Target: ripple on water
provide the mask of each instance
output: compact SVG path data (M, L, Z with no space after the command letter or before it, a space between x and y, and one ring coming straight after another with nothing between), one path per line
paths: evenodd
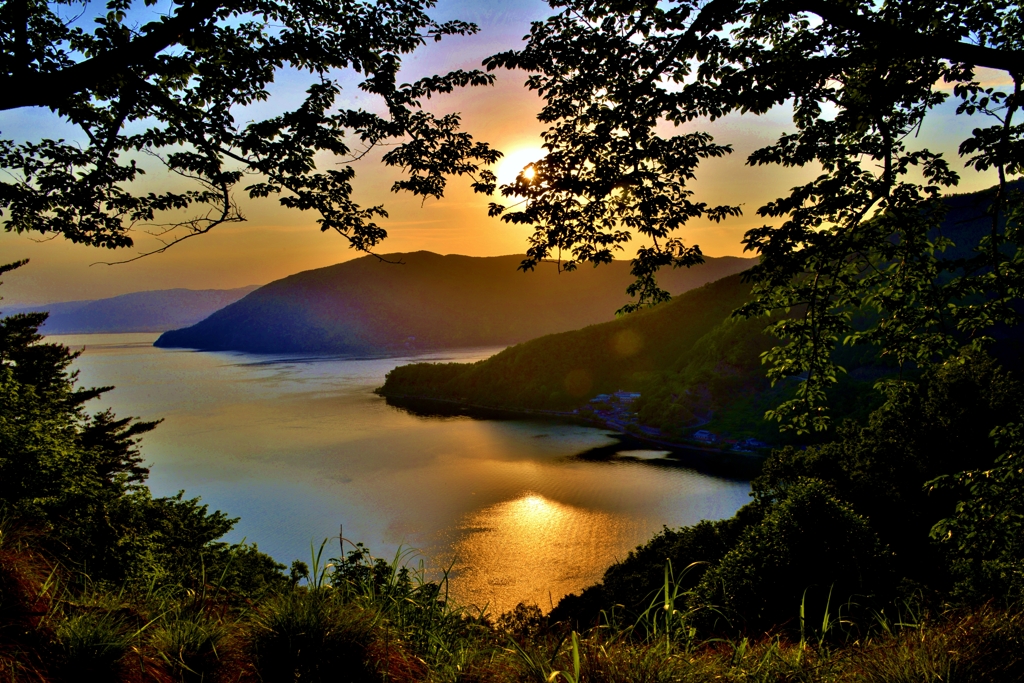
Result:
M634 540L643 525L626 514L587 509L555 501L533 492L528 492L517 498L468 514L460 528L465 534L455 545L455 561L452 574L453 595L461 602L487 608L489 612L497 614L510 609L520 602L537 604L546 611L565 595L593 582Z

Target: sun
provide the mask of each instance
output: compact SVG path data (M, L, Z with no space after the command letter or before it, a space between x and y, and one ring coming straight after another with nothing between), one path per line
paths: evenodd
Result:
M495 170L499 186L513 183L519 173L523 171L525 179L532 180L535 174L532 164L545 156L545 150L539 147L521 147L506 154L498 163Z

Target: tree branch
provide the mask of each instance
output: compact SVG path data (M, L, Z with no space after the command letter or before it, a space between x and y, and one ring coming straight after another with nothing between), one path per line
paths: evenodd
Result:
M741 8L741 0L712 0L703 7L688 28L679 39L670 52L647 76L640 85L641 89L647 87L662 75L683 52L685 48L700 35L704 35L716 30L720 30L729 19L729 13Z
M1017 50L996 49L904 30L892 24L857 14L826 0L797 0L791 4L791 12L806 11L815 14L832 25L856 32L864 39L885 46L886 50L929 55L960 63L1015 73L1024 72L1024 52Z
M59 71L47 73L25 71L0 77L0 91L5 95L0 101L0 111L32 106L57 107L70 96L88 90L133 66L152 58L161 51L181 41L181 36L215 14L215 10L223 4L217 0L197 0L190 5L181 7L174 17L147 24L143 29L146 33L122 46L109 50Z

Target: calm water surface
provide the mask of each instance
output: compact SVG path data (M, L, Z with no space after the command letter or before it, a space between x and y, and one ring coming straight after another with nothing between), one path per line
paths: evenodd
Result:
M748 499L749 485L659 464L664 451L622 450L622 457L599 463L577 458L579 454L618 442L600 429L538 421L421 417L389 406L372 392L394 366L420 360L472 361L491 356L497 349L474 349L389 359L311 358L165 350L152 347L156 334L56 336L51 339L86 351L76 362L82 385L118 387L93 403L94 410L109 406L118 414L165 421L144 439L143 452L151 467L150 488L159 496L182 490L240 519L228 540L246 539L283 562L310 557L310 544L331 537L330 551L336 551L340 524L346 538L366 542L377 555L391 556L400 546L418 548L429 567L454 563L453 591L460 600L501 612L524 600L548 608L560 598L599 579L605 568L666 525L675 526L729 516Z

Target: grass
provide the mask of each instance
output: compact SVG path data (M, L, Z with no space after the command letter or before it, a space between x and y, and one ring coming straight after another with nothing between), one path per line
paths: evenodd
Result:
M41 681L46 652L54 636L40 617L48 611L48 603L43 596L54 569L34 550L31 536L12 523L10 519L0 515L0 681Z
M52 572L25 546L0 542L0 614L11 620L14 609L31 605L33 617L22 614L20 629L0 628L0 681L149 681L164 682L349 681L353 683L624 683L800 681L805 683L932 681L950 683L1024 680L1024 615L992 606L928 615L906 610L877 616L872 624L852 624L838 608L828 610L821 624L805 624L800 638L774 633L723 638L700 638L681 588L691 567L678 572L666 563L663 583L640 618L627 625L612 611L598 628L582 633L548 622L538 608L522 606L496 619L463 610L448 597L446 572L433 580L409 552L400 552L389 561L375 558L360 544L344 557L324 561L321 546L291 588L247 605L212 586L197 593L182 590L136 595L118 591L72 590L73 583L53 581Z
M229 645L238 626L234 620L226 619L215 608L203 609L201 605L186 605L177 605L150 628L148 635L148 644L166 672L174 679L188 683L213 680L221 671L230 666L232 650Z
M391 669L392 652L399 649L380 644L388 638L377 626L377 615L358 606L338 599L336 593L325 587L289 593L270 599L256 611L247 625L247 641L252 664L259 678L266 680L317 680L330 678L333 673L344 671L350 681L371 681L380 679L382 671Z

